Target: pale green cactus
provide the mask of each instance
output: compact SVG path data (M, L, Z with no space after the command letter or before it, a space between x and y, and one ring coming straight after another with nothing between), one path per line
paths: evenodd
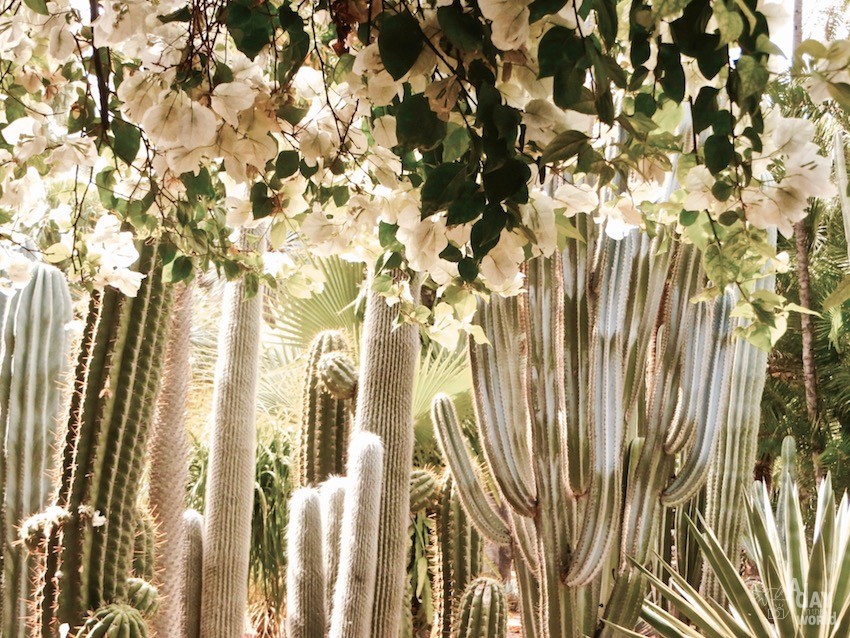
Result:
M416 468L411 472L410 485L410 513L415 514L425 509L434 503L440 490L439 482L433 471L423 468Z
M478 320L490 344L470 343L478 432L486 462L487 478L471 460L453 406L445 395L435 398L432 413L439 440L471 522L491 541L513 546L524 626L529 636L548 638L616 635L610 623L632 628L637 621L647 585L630 563L647 564L656 548L663 509L688 503L705 485L718 443L733 424L729 390L743 383L732 335L731 293L700 305L690 300L702 291L705 280L695 248L678 244L660 251L666 237L650 238L635 231L619 242L606 238L592 221L579 217L576 221L586 241L569 240L563 253L532 259L526 267L527 295L509 299L495 298L479 307ZM765 368L752 361L747 368L752 378L765 374ZM750 383L748 402L758 404L759 388ZM748 451L740 450L742 465Z
M77 638L101 638L105 636L119 636L125 638L147 638L148 634L146 623L140 611L129 605L123 604L111 604L99 610L87 619Z
M470 583L463 594L458 613L456 630L451 634L452 638L504 638L507 634L507 603L502 585L498 582L489 578L479 578Z

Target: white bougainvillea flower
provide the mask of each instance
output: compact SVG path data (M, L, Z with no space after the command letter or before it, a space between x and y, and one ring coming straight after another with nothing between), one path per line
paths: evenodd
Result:
M481 262L480 273L490 288L495 292L508 296L517 294L521 291L523 277L520 271L520 266L524 259L524 250L525 240L516 234L503 229L497 245L488 252Z
M520 207L523 223L533 235L535 240L534 249L534 254L541 254L547 257L552 255L557 246L557 234L555 214L556 202L540 189L531 190L529 203Z
M378 146L386 149L390 149L397 146L398 142L396 132L396 117L389 115L385 115L375 119L372 123L372 136Z
M496 47L504 51L520 49L526 44L529 34L529 18L530 12L528 8L531 0L481 0L478 5L485 18L491 21L492 35L491 40Z
M249 108L254 104L254 91L249 85L243 82L231 82L217 85L213 90L211 94L210 106L214 112L221 116L223 120L234 127L238 126L240 112Z
M436 266L440 254L448 245L446 234L445 220L441 214L436 214L420 221L417 218L413 224L399 225L396 237L405 247L405 255L410 266L420 272L427 272Z
M598 194L591 185L584 183L577 184L565 183L555 189L554 198L559 207L564 206L564 214L568 217L572 217L579 213L592 213L599 207L599 199Z
M85 167L95 167L99 157L97 148L92 138L77 136L68 136L57 148L53 150L48 161L57 172L64 172L78 166Z

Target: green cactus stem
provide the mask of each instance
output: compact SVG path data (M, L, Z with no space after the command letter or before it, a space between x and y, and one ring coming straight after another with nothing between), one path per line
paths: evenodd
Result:
M457 627L452 638L504 638L507 634L507 603L502 585L493 579L487 578L478 578L469 585L463 595L457 620Z
M301 488L294 492L290 501L290 516L287 531L287 638L324 638L327 624L326 605L325 568L323 556L321 503L318 488Z
M127 588L127 602L141 613L146 618L151 618L156 612L160 603L160 597L157 588L148 581L140 578L129 578Z
M410 485L410 513L415 514L431 506L435 501L440 489L438 480L434 472L428 469L420 468L416 468L411 472Z
M357 368L349 356L342 351L324 353L318 364L318 371L322 381L331 395L338 399L352 399L356 396L357 388Z
M148 638L147 626L141 612L131 606L124 604L111 604L99 610L87 619L81 631L77 634L77 638L99 638L115 636L125 638Z
M462 596L467 586L481 573L483 556L483 542L478 532L468 521L450 474L446 472L441 489L441 493L436 515L436 524L434 596L435 608L434 629L431 636L443 638L450 638L454 635L452 622L457 616Z
M3 590L0 612L2 635L11 638L23 638L27 635L26 619L35 596L34 583L37 576L38 561L18 541L18 529L27 519L43 510L48 504L52 489L50 482L56 460L52 449L56 442L63 394L62 385L69 367L70 342L66 334L66 325L72 318L70 293L64 275L52 266L34 264L31 282L6 302L2 327L2 363L0 367L0 439L5 441L0 472L3 497L2 530L0 534L0 550Z
M307 371L303 395L303 408L299 438L298 484L302 486L317 485L332 475L342 473L345 465L345 455L349 433L352 408L350 400L336 398L327 388L320 373L320 361L331 353L344 353L349 350L345 339L340 332L326 331L319 334L312 343L307 358Z
M157 533L154 521L146 507L139 507L135 513L136 524L135 539L133 551L133 564L132 571L135 577L152 581L155 573L155 550Z
M132 565L136 522L133 514L142 480L148 431L155 401L168 322L171 295L163 282L155 244L146 244L141 249L138 270L146 275L135 298L126 297L112 288L93 294L71 397L68 426L62 456L62 473L55 507L68 513L61 526L52 526L44 551L45 566L40 582L37 624L43 636L54 636L60 622L75 628L81 626L86 612L125 598Z

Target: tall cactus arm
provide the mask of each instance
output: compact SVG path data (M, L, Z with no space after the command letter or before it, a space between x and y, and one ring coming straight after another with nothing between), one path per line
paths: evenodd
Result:
M314 488L302 488L295 491L290 502L290 516L287 528L287 637L292 638L324 638L326 629L325 570L322 548L322 517L319 490Z
M528 412L524 373L526 349L520 331L516 298L493 297L489 303L481 302L478 308L478 319L491 344L477 344L470 339L470 359L474 383L475 410L483 449L494 479L508 504L524 516L533 516L536 501L527 431Z
M353 434L350 443L347 470L348 485L343 513L342 529L346 530L341 546L339 572L334 592L333 606L328 634L329 638L369 638L374 630L372 620L376 578L378 547L378 527L384 522L379 518L381 487L384 463L384 448L379 437L371 433L359 432Z
M179 638L176 633L179 615L180 562L174 560L182 547L183 517L185 509L185 488L188 478L189 444L185 421L190 375L190 337L192 317L192 287L182 284L175 293L170 332L166 349L161 385L152 426L149 450L149 505L158 533L158 546L155 554L154 581L161 595L161 604L152 621L153 633L161 638Z
M679 506L692 498L704 485L708 475L708 469L721 427L722 415L728 411L731 382L732 347L732 334L730 314L732 306L731 297L725 294L713 304L711 313L712 329L708 332L712 341L710 349L705 355L707 368L701 380L692 379L690 387L698 388L695 396L690 396L686 403L684 419L694 423L695 434L693 438L694 442L682 463L679 473L662 494L662 504L668 507ZM697 360L695 354L686 356L686 361ZM667 453L676 452L675 447Z
M328 617L332 613L333 592L339 572L340 552L342 537L342 522L348 479L341 477L330 477L320 487L323 553L325 566L326 602L328 609Z
M539 573L539 554L538 552L539 542L536 530L532 519L523 516L509 509L508 513L511 532L513 540L513 548L518 554L518 558L524 562L529 572L536 577Z
M431 414L441 452L449 465L458 488L461 501L473 524L485 537L498 544L508 544L511 540L510 531L505 522L493 507L472 464L458 420L457 413L451 400L446 394L439 394L434 398Z
M386 299L371 289L367 301L363 332L363 342L354 431L372 432L379 436L384 446L383 482L381 486L381 502L379 540L377 554L378 561L373 612L374 638L397 638L400 631L408 555L409 483L413 460L414 433L413 422L413 400L414 382L420 354L420 345L417 326L400 321L398 308L388 306ZM414 298L419 300L419 280L410 282ZM400 278L407 275L394 273Z
M231 638L241 635L244 629L244 612L247 602L251 512L253 505L256 443L255 438L255 411L262 304L262 291L246 299L246 282L241 279L226 283L224 313L221 321L220 338L221 347L216 368L213 403L212 436L207 487L205 523L201 633L205 638ZM243 237L243 246L249 240Z
M200 624L201 610L203 546L204 523L202 515L194 510L187 510L183 517L182 547L180 553L180 572L181 580L178 604L179 612L179 624L176 628L178 638L200 638L201 634Z
M590 384L592 424L590 441L592 475L579 538L566 579L567 585L576 586L587 584L600 572L617 532L622 501L621 470L625 432L625 418L623 400L623 352L622 315L627 299L631 274L633 241L606 241L601 269L602 273L597 304L596 328L592 337L591 364L593 379Z

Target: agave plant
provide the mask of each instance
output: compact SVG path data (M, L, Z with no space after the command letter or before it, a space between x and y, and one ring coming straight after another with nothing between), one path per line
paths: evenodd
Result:
M748 581L739 573L737 556L726 555L712 529L701 530L688 518L688 526L729 602L728 609L703 596L666 562L669 583L640 568L671 607L667 609L655 602L645 602L641 616L660 636L682 638L705 636L712 638L843 638L850 635L850 504L846 492L837 505L829 474L819 485L812 541L808 543L794 467L795 447L793 438L787 437L783 443L783 464L776 512L764 483L756 482L746 504L745 550L758 574L758 579ZM626 635L637 636L641 634L625 631Z

